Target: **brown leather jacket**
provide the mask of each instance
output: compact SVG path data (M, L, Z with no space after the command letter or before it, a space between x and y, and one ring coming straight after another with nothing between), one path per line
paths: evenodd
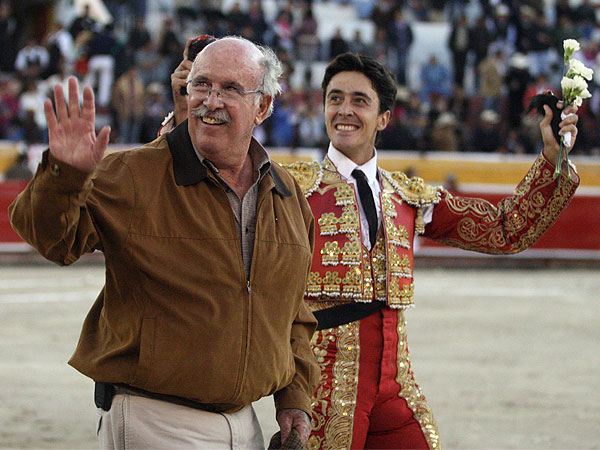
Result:
M69 364L96 381L125 384L151 392L177 396L212 405L219 411L234 411L264 396L275 394L276 408L299 408L310 414L310 399L318 380L318 369L308 343L317 323L302 300L313 249L314 220L305 197L291 176L275 163L259 185L255 241L250 277L246 277L233 213L225 192L212 173L200 163L192 146L185 122L171 133L135 150L108 154L91 177L59 161L46 152L33 180L8 209L14 229L46 258L63 266L75 262L84 252L104 251L107 281L84 322L78 346Z

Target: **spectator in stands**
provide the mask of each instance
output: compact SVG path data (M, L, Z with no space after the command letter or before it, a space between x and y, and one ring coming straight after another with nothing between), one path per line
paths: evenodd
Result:
M505 152L504 143L504 138L501 130L499 126L500 122L500 117L495 111L489 110L485 110L481 112L480 117L473 130L470 141L470 150L476 152L494 153L495 152Z
M454 81L455 85L463 87L464 83L464 78L468 52L470 47L469 40L469 27L466 15L462 14L453 22L448 41L448 46L452 54Z
M93 33L87 47L89 56L88 65L88 71L84 80L84 84L91 86L95 91L97 95L96 100L97 107L102 109L107 107L110 103L111 95L114 79L115 54L117 49L117 42L114 36L112 24L108 24Z
M507 57L508 56L515 52L517 37L517 29L516 24L511 21L509 7L500 2L494 10L493 33L494 38L493 41L490 45L490 49L494 51L498 49L502 49Z
M135 51L147 45L148 42L152 40L149 32L146 27L144 19L140 17L135 19L134 26L130 31L127 40L129 46Z
M140 142L140 133L142 122L144 115L145 99L145 90L143 81L138 72L136 65L132 64L129 68L116 82L113 90L112 101L112 107L115 113L116 123L119 133L118 143L136 143Z
M574 11L574 19L581 31L583 38L587 40L592 39L592 34L595 28L596 24L596 6L589 0L582 0L579 4Z
M300 147L319 148L325 146L327 142L327 137L325 129L325 121L321 105L319 101L307 96L301 104L297 112L297 123L298 145Z
M249 20L248 14L243 11L240 2L235 2L229 11L226 16L228 21L232 26L232 30L239 30L248 24Z
M305 8L304 15L295 35L296 47L296 54L298 58L307 63L310 63L318 59L319 59L320 43L317 33L318 29L318 23L315 19L311 5L307 5Z
M19 28L17 20L13 15L11 5L9 1L4 0L0 2L0 72L12 72L15 68L15 61L17 52L19 36Z
M294 50L292 21L293 21L291 12L286 9L282 9L278 14L273 26L274 34L274 43L276 47L284 48L291 55L293 55Z
M276 99L273 114L270 119L271 134L270 132L271 145L278 147L296 147L296 129L297 119L291 97L290 92L284 92Z
M475 78L475 87L479 88L479 75L476 69L479 65L488 54L488 49L494 38L492 32L488 29L485 16L479 16L476 20L474 25L470 28L469 37L470 49L473 53L474 58Z
M376 26L381 28L387 30L391 24L393 20L393 13L396 6L392 0L379 0L375 2L375 5L371 13L371 20Z
M250 0L248 15L249 19L249 24L252 28L254 30L256 41L261 44L266 43L266 34L269 27L262 8L262 2L259 0Z
M457 121L455 116L450 112L443 112L438 116L433 125L431 140L431 150L442 151L450 151L454 152L459 151L459 146L457 134Z
M158 44L158 54L163 58L168 69L168 74L172 73L180 62L180 56L183 50L184 44L180 41L179 34L175 28L173 19L167 16L164 20L157 40ZM162 83L169 83L170 80L166 79Z
M523 97L526 89L530 82L531 78L529 71L529 59L523 54L517 52L511 57L506 77L508 112L508 124L510 129L518 129L521 124L521 115L523 112Z
M500 113L500 104L503 93L502 89L506 73L506 69L504 59L504 54L502 50L498 49L486 57L480 64L478 70L480 79L479 94L483 100L483 105L484 109L492 110Z
M407 80L406 73L409 59L410 49L414 39L411 25L405 18L404 14L401 8L397 8L394 12L393 19L387 30L387 41L394 51L393 59L396 63L396 76L397 82L401 85L407 85Z
M368 43L364 40L360 29L356 28L354 31L354 35L353 39L349 43L349 51L353 53L375 57L375 52L374 48L372 44Z
M46 121L44 115L43 107L45 98L44 94L38 89L39 85L36 80L28 79L24 83L24 88L19 98L19 118L23 127L25 140L30 143L43 142L47 142L43 131L46 126Z
M140 135L140 142L151 142L156 138L157 132L160 128L164 118L173 107L172 103L168 101L165 95L165 85L158 83L152 83L146 87L146 98L144 110L144 115Z
M29 79L35 79L40 77L48 65L49 61L49 54L45 47L40 44L38 40L34 38L30 38L25 46L18 51L15 63L15 68L22 77Z
M435 54L431 54L427 62L422 65L420 73L421 89L421 98L424 103L430 103L439 96L448 97L450 96L452 83L450 72L446 66L440 63L438 58Z
M82 14L78 16L70 23L69 31L75 41L79 35L83 31L92 31L95 27L96 23L94 19L90 16L90 6L87 2L83 6Z
M18 79L14 78L2 78L0 81L0 139L13 140L17 140L22 137L20 135L21 130L18 119L19 109L19 101L20 83Z
M343 37L341 27L336 27L333 35L329 41L329 58L330 60L334 59L337 55L347 52L349 48L347 41Z

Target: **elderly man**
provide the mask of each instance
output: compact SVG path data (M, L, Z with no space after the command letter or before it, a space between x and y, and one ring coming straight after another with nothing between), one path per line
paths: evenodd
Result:
M314 221L307 203L291 176L270 160L264 149L252 136L252 130L269 116L273 98L279 91L280 64L273 52L240 38L226 38L207 46L194 63L189 78L189 119L168 134L141 148L104 155L109 139L109 127L95 134L93 92L84 87L82 109L79 105L77 80L70 78L67 101L60 86L54 88L56 114L49 99L44 105L51 143L32 182L10 207L11 225L46 258L61 265L73 264L83 253L101 250L105 256L106 282L84 323L79 343L69 364L96 381L100 448L264 448L260 427L250 403L273 393L283 440L294 428L305 442L310 431L310 397L317 384L318 369L308 344L317 324L302 299L312 254Z

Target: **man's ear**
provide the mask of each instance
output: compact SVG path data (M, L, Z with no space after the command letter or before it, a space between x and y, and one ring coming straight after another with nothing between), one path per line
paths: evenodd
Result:
M392 111L388 110L384 112L385 113L379 115L377 123L377 130L380 131L384 130L387 126L390 120L391 116L391 112Z
M271 105L273 101L273 97L271 96L262 95L259 105L259 109L255 117L254 122L256 126L260 125L268 116L268 112Z

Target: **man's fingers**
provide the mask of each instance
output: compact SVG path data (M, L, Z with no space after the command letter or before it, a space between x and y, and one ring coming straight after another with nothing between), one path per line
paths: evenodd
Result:
M99 133L94 144L94 149L93 147L94 155L94 159L97 165L101 161L109 142L111 128L108 126L104 126Z
M57 128L58 124L51 100L49 99L45 99L44 104L44 112L49 132L52 133Z
M77 118L80 117L79 97L78 92L78 83L76 77L69 77L68 82L69 116Z
M62 122L68 120L68 114L67 107L64 96L64 93L61 85L57 84L54 87L54 93L55 105L58 121L58 122Z
M83 110L81 116L84 120L95 124L95 113L94 94L92 88L88 86L86 86L83 91Z

